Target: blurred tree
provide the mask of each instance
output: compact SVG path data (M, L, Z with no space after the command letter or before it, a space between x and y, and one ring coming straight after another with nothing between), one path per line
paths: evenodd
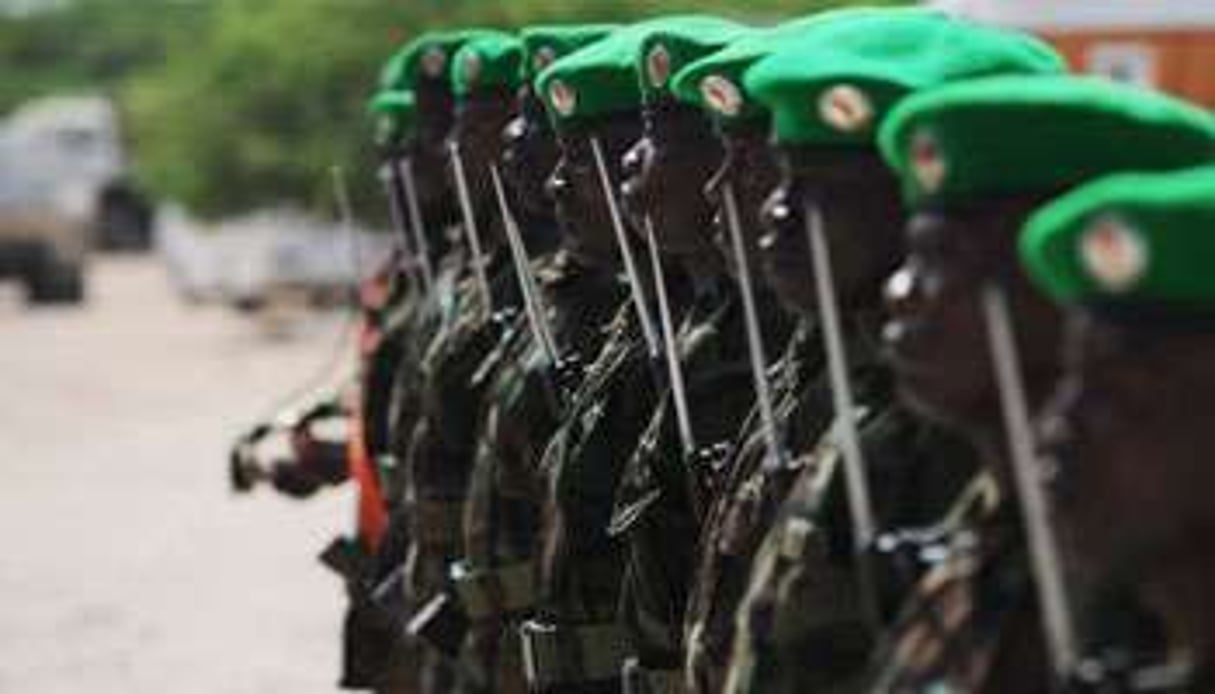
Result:
M142 179L162 194L180 199L200 214L219 215L287 201L316 207L331 198L326 171L335 163L354 173L356 190L368 194L373 188L369 170L369 125L363 108L382 63L396 47L426 29L474 24L507 27L542 21L628 20L671 11L717 11L761 24L831 6L859 3L842 0L749 0L742 14L737 0L312 0L60 0L45 11L0 19L0 63L8 74L0 82L0 112L23 98L62 88L88 86L114 91L125 110ZM864 4L897 4L900 0L871 0Z

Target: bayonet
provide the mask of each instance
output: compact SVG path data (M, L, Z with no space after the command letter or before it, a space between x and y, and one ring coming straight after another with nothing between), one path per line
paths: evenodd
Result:
M854 542L861 552L868 552L876 535L876 522L860 440L857 422L857 412L844 342L829 247L826 239L820 207L809 202L805 208L805 220L819 311L819 315L836 415L836 424L845 472L845 484L853 522Z
M411 158L406 156L389 164L395 172L404 195L405 208L409 221L409 227L413 236L415 256L428 296L432 294L435 283L435 274L432 263L425 225L418 196Z
M464 228L471 254L470 263L478 290L483 299L486 315L492 315L494 310L493 299L486 268L487 259L483 251L476 218L476 212L472 202L465 170L458 144L453 141L448 143L448 147L453 176L464 223Z
M1013 473L1042 613L1042 624L1049 649L1052 665L1060 683L1067 682L1075 672L1079 654L1069 598L1059 554L1059 546L1050 518L1050 511L1040 473L1043 468L1035 453L1029 412L1009 308L1003 289L993 282L983 288L982 299L996 382L998 388L1009 445Z
M649 306L646 300L643 283L637 269L635 260L615 194L615 189L607 168L601 144L597 137L590 137L590 143L602 189L608 209L610 218L619 248L626 276L632 290L631 294L648 352L652 361L657 362L661 354Z
M510 247L526 313L534 335L541 347L551 367L555 367L559 361L559 352L554 338L547 322L538 287L530 266L528 254L515 218L511 212L497 166L491 163L490 170L492 181L508 243Z
M404 215L400 185L394 167L386 161L379 170L378 177L383 187L388 203L390 219L396 241L399 246L403 259L402 265L410 287L411 292L424 285L415 260L415 252L412 245Z
M698 451L694 438L687 393L665 281L665 274L657 242L652 219L646 215L645 222L645 230L654 279L656 301L668 369L668 374L678 430L684 453L689 459Z
M726 181L721 190L727 228L730 236L734 258L737 266L737 276L743 303L744 319L757 404L764 436L769 455L765 461L765 466L772 467L783 465L785 455L777 425L774 408L774 401L767 375L767 362L756 302L748 254L743 238L737 203L732 184Z

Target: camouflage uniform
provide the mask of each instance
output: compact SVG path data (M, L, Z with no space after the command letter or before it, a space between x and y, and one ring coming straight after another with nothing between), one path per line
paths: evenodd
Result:
M616 489L631 445L639 439L657 398L654 369L631 301L620 306L608 329L608 336L596 359L586 369L583 381L572 395L561 424L544 453L542 468L549 489L545 517L541 599L536 618L524 625L525 663L533 688L543 691L576 692L618 691L620 669L628 653L627 640L616 619L624 557L620 543L608 534Z
M734 631L734 618L750 572L751 560L794 480L806 462L804 456L792 455L778 467L765 464L771 459L757 412L751 412L722 471L719 490L704 524L695 581L685 621L687 645L686 665L687 687L696 693L721 691ZM814 331L804 326L796 332L779 362L771 370L774 412L789 451L807 451L827 427L831 418L830 392L822 374L823 360Z
M728 691L853 691L876 638L868 611L898 602L900 589L911 577L902 575L903 565L887 566L872 558L875 595L866 596L856 572L850 514L844 491L844 465L833 431L824 435L810 455L754 561L750 582L738 616L738 626L727 685ZM855 355L851 379L860 413L859 432L877 519L881 527L920 527L939 518L973 468L974 458L969 448L916 418L895 402L889 371L877 362L875 354L855 341L848 353Z
M897 693L949 691L984 693L1052 692L1032 578L1018 520L998 494L996 485L985 475L980 475L955 506L941 531L936 563L916 586L907 605L873 662L874 673L870 691Z
M516 628L521 618L528 614L535 603L545 485L539 463L546 443L560 422L560 384L530 328L525 328L511 346L487 391L487 404L464 516L464 560L456 588L473 625L464 653L466 663L485 691L524 691ZM532 263L561 359L597 353L605 337L603 328L622 299L623 288L615 274L582 266L566 253L560 251Z
M447 592L450 563L458 557L461 538L462 509L475 454L474 443L479 422L485 381L473 382L479 371L489 370L502 351L494 348L513 337L520 327L512 308L518 301L514 276L503 249L491 257L487 269L497 314L487 315L481 294L471 278L465 278L457 288L451 308L451 320L442 324L426 351L421 366L421 413L410 442L405 466L405 507L411 543L405 569L409 603L423 608L436 597ZM431 642L441 650L428 654L424 687L445 688L455 677L442 653L451 656L452 644Z
M611 531L626 540L628 553L622 599L622 618L638 653L637 665L629 667L629 675L641 691L680 689L683 654L683 617L695 563L696 543L713 494L715 455L738 431L755 397L739 293L729 279L722 276L715 285L698 294L676 337L690 408L691 430L701 449L690 456L684 451L675 419L674 402L667 389L626 469L617 496ZM782 342L789 337L792 321L779 311L768 311L763 327L770 341Z

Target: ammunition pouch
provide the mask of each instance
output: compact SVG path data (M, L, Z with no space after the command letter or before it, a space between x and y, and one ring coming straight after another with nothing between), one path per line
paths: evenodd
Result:
M583 625L557 625L530 619L520 627L524 673L531 691L543 692L554 688L603 681L618 681L630 650L623 630L614 622Z
M535 568L531 561L522 561L507 566L490 569L471 569L465 561L453 564L451 571L452 584L468 617L475 621L522 612L533 606L537 596Z
M418 611L409 621L406 627L407 632L445 657L453 660L458 658L469 628L469 621L457 599L449 593L440 593Z
M637 658L629 658L625 663L622 669L623 694L684 694L686 687L682 670L676 669L656 669L644 667Z
M405 610L403 575L401 571L395 571L385 580L372 588L364 588L361 581L350 584L360 586L349 591L350 600L343 626L343 656L340 686L346 689L368 689L376 687L386 676L391 666L393 657L405 633L403 629Z

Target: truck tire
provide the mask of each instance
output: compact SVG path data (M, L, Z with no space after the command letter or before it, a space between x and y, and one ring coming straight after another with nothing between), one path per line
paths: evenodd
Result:
M96 235L99 247L110 250L142 252L150 250L153 244L154 215L148 202L136 193L122 189L116 189L102 196L101 206L98 214Z
M37 265L27 277L27 294L29 302L36 305L59 304L78 304L84 301L84 284L83 271L80 266L63 263L53 259L45 259Z

